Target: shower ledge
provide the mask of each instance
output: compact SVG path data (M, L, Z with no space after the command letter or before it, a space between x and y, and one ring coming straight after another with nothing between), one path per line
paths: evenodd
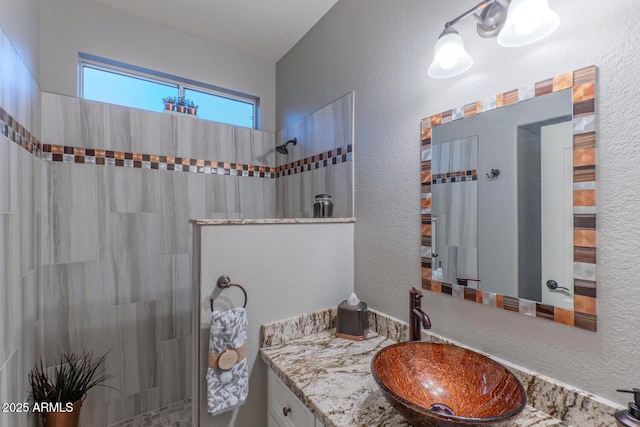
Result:
M322 224L331 223L355 223L355 218L351 217L349 218L281 218L259 219L194 219L190 220L191 223L197 225L235 225L258 224L303 224L324 223Z

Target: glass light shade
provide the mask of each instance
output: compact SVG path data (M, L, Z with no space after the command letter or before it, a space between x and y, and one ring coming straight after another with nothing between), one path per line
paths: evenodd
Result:
M436 43L434 59L428 70L428 75L433 78L446 78L458 75L469 69L473 65L473 60L469 54L465 51L463 40L455 29L448 27L443 32Z
M548 0L511 0L508 10L507 20L497 39L498 44L505 47L516 47L526 45L543 39L556 30L560 22L559 16L549 8Z

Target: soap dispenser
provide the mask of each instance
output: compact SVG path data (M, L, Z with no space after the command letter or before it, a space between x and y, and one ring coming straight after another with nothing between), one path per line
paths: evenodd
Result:
M627 410L622 410L615 413L616 423L618 427L640 427L640 389L636 388L632 390L622 390L618 389L617 392L630 393L634 395L634 402L630 402Z

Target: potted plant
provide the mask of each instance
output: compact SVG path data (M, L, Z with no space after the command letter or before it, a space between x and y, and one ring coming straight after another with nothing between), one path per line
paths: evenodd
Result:
M187 100L185 97L181 96L180 96L176 98L176 111L181 113L185 113L186 108L186 104Z
M74 353L62 354L58 364L52 368L45 368L42 359L30 372L28 376L31 389L30 395L33 400L33 412L39 412L43 418L45 427L77 427L82 403L88 391L96 386L103 386L106 381L114 376L107 374L104 364L108 352L102 356L94 358L92 351L85 352L81 354Z
M163 102L165 105L165 110L173 111L174 110L174 106L176 102L176 97L170 96L166 96L168 97L163 97Z
M187 100L186 105L188 114L196 115L197 113L198 105L195 105L194 101L190 100Z

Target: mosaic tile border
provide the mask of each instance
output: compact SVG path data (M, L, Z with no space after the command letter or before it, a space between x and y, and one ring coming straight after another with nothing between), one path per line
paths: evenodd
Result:
M79 164L106 165L110 166L160 170L247 177L276 178L305 172L329 166L352 161L352 144L311 156L307 158L276 167L255 165L180 157L88 148L47 144L43 144L2 108L0 108L0 133L34 155L48 161Z
M458 182L473 181L477 181L477 170L476 169L472 170L451 172L439 174L432 175L432 184L438 184Z
M352 161L352 153L353 147L350 143L349 145L337 148L283 165L276 167L276 177L287 176L325 167L331 165L339 164Z
M597 328L596 301L596 201L595 194L596 172L595 90L597 67L589 66L497 95L425 118L421 123L421 265L422 288L451 296L535 317L540 317L595 332ZM467 288L461 285L438 282L431 279L431 186L437 178L431 176L431 134L434 127L442 124L566 89L573 90L573 188L574 234L574 309L570 310L489 292Z
M40 141L10 115L4 109L0 107L0 133L14 142L24 149L38 157L42 147Z

